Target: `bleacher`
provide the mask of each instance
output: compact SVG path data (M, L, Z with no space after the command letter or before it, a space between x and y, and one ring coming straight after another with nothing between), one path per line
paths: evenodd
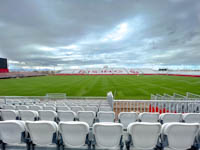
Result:
M47 74L36 72L10 72L8 73L0 73L0 79L16 78L33 77L40 76L43 76Z
M44 100L34 99L0 99L0 114L1 118L0 125L0 138L2 150L7 149L17 150L18 149L34 149L38 150L55 149L118 149L149 150L158 149L173 150L175 149L182 150L199 148L200 140L200 113L168 113L150 112L145 110L145 112L135 111L135 112L129 109L121 110L118 115L114 110L117 104L111 105L109 97L111 93L108 93L107 101L105 100L74 100L68 99L52 100L48 99Z

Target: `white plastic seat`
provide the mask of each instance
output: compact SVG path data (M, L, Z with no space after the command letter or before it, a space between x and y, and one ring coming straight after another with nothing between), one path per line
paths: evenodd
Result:
M160 115L160 119L161 123L162 123L165 124L163 123L177 122L181 122L182 120L182 114L180 113L164 113Z
M98 109L98 107L94 106L86 106L85 109L85 111L92 111L96 113L97 113Z
M187 114L182 114L183 121L187 123L200 123L200 114L198 113L185 113Z
M56 111L56 107L52 106L45 106L44 105L43 110L47 110Z
M54 111L48 110L41 110L37 112L39 113L39 118L40 120L51 121L56 121L57 115L58 114Z
M120 149L120 146L123 147L122 141L123 129L123 125L119 123L116 123L108 122L106 123L95 123L93 126L93 132L95 141L93 145L97 149Z
M16 109L19 110L28 110L30 108L28 106L24 105L20 105L16 106Z
M155 113L143 112L144 113L140 113L138 116L140 121L143 122L156 122L154 123L158 122L159 118L159 113Z
M22 139L25 139L25 123L23 121L15 120L10 120L8 121L0 121L0 139L3 143L4 147L3 145L4 149L6 145L4 144L18 144L16 145L21 144L25 141Z
M84 108L80 106L71 106L71 110L75 112L77 114L78 111L84 111Z
M164 150L185 150L191 148L191 147L194 143L195 137L197 135L199 128L199 124L195 123L177 123L173 122L175 123L166 123L163 125L162 126L162 132L161 130L162 143L165 143L164 146L165 147Z
M74 121L74 120L76 116L75 112L71 111L58 111L57 113L59 121Z
M3 105L3 109L10 110L15 110L16 108L16 106L12 105Z
M114 122L115 118L115 112L109 111L111 112L107 111L99 111L97 115L97 117L99 120L99 122Z
M30 135L31 140L33 144L41 146L46 146L50 145L54 143L57 143L58 135L58 127L56 123L52 121L27 121L26 124L27 129ZM53 141L54 140L56 141Z
M95 117L95 113L92 111L78 111L77 116L77 118L80 120L78 121L85 122L91 127L93 125Z
M56 108L58 113L58 111L66 111L70 110L70 107L66 106L57 106Z
M127 149L131 149L144 150L152 150L156 147L157 143L161 130L161 124L159 123L140 122L135 122L128 125L127 130L128 133L130 138L129 137L129 141L127 143Z
M47 103L46 106L49 106L56 107L56 105L52 103Z
M8 120L14 120L18 119L18 111L12 110L1 110L1 117L3 121Z
M27 110L20 110L19 112L19 116L21 120L26 121L34 121L38 119L38 115L39 116L37 111Z
M112 108L107 106L100 106L99 109L99 111L112 111Z
M38 105L30 105L29 107L29 111L30 110L36 111L43 110L43 107Z
M57 103L56 102L56 107L61 106L66 106L65 103L59 103L61 102Z
M138 114L135 112L120 112L118 116L119 122L123 124L124 128L127 128L130 123L136 122L138 118Z
M86 141L88 141L88 138L89 128L88 124L84 122L70 121L68 122L60 122L59 125L59 131L62 137L63 143L63 150L64 148L64 147L69 148L87 148Z

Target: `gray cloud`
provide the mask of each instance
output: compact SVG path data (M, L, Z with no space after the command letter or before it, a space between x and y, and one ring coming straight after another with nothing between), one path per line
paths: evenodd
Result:
M200 4L199 0L120 0L116 1L112 0L89 0L85 1L79 0L60 0L56 1L52 0L29 0L31 1L23 0L14 3L13 0L2 0L0 3L0 56L7 57L10 61L12 67L35 66L47 67L56 66L61 66L65 68L76 66L84 67L105 65L133 67L137 65L189 65L200 66L199 56L200 46L200 12L199 14Z

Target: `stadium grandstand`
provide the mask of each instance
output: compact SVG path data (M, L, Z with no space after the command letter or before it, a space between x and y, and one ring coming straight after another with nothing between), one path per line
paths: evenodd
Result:
M200 13L200 0L37 0L0 0L0 137L0 150L200 150Z

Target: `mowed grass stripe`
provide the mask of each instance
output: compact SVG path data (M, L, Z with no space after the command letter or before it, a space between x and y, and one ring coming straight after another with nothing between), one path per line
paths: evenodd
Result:
M47 93L67 93L68 96L106 96L107 91L111 91L117 95L115 95L116 99L150 99L150 94L157 94L155 93L161 94L166 93L171 95L175 92L179 94L185 94L186 92L190 92L200 94L200 78L185 77L167 76L147 76L139 75L141 76L119 75L115 76L111 75L112 76L53 76L37 77L16 79L12 79L0 80L0 96L43 96Z

